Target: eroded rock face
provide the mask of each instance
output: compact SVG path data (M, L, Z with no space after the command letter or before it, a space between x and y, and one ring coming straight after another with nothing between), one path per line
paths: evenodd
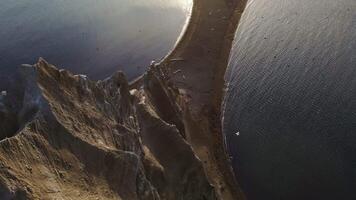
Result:
M125 76L119 72L104 81L93 82L81 75L73 75L66 71L57 69L41 59L35 66L25 66L23 72L26 79L26 88L22 106L15 116L17 129L16 133L10 132L16 129L4 129L5 135L0 142L0 199L122 199L126 200L137 199L153 200L160 199L174 199L195 200L216 199L214 189L207 180L201 163L188 143L184 140L184 126L180 118L180 107L175 103L178 96L174 95L174 90L165 83L163 75L153 68L147 73L143 89L130 92ZM2 109L0 119L10 119L5 113L9 113ZM162 109L169 111L163 114Z

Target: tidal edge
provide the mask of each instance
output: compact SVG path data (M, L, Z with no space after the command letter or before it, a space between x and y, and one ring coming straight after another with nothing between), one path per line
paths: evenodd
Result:
M21 69L25 89L17 107L13 105L14 100L1 95L0 102L0 199L165 199L183 199L187 200L224 199L228 200L245 199L231 168L229 158L225 150L221 124L221 106L224 93L224 76L235 31L247 1L194 0L191 18L184 34L174 49L162 62L152 65L142 77L130 83L122 72L117 72L107 79L95 82L82 75L74 75L65 70L59 70L41 58L36 65L25 65Z

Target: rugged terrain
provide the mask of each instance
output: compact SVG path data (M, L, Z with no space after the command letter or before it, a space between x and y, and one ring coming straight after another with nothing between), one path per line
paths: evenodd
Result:
M204 172L201 161L197 158L192 148L184 139L184 130L180 116L179 97L175 91L166 87L163 75L160 71L152 67L144 77L145 81L142 89L129 91L127 81L122 73L118 72L111 77L103 81L94 82L81 75L73 75L64 70L59 70L44 61L40 60L36 65L23 67L23 74L26 80L26 88L23 106L18 115L23 120L18 120L19 131L13 136L2 140L0 144L0 199L215 199L216 195Z
M19 106L14 106L11 99L6 96L0 96L0 199L176 199L189 200L222 199L226 200L244 199L244 195L235 180L228 157L225 151L221 129L221 103L224 92L224 83L223 79L235 30L246 2L230 0L195 0L191 19L186 31L174 50L160 64L153 64L143 76L129 84L123 73L119 72L102 81L92 81L83 75L74 75L64 70L59 70L42 59L35 66L22 66L22 73L25 90Z

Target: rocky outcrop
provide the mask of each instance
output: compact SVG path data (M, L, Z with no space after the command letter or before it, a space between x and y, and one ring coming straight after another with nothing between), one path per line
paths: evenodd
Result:
M154 66L146 73L143 88L130 91L124 73L118 72L106 80L95 82L82 75L74 75L64 70L59 70L42 59L35 66L23 66L26 87L21 108L15 114L11 114L4 103L0 104L0 121L8 120L13 122L13 127L2 128L0 146L0 199L122 199L126 200L143 199L151 200L164 199L204 200L217 198L215 193L205 174L202 164L185 138L185 129L182 120L180 97L176 90L166 82L163 72ZM0 122L0 126L9 126L10 124Z

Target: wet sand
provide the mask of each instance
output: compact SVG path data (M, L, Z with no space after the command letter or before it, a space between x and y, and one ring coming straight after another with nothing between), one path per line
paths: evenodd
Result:
M230 165L228 156L224 148L221 121L221 105L224 94L225 83L224 82L224 76L235 31L243 10L244 10L247 0L194 0L191 19L185 32L173 51L158 65L168 71L170 81L176 86L187 101L187 105L184 110L184 121L186 128L186 138L204 164L204 168L211 182L217 189L216 191L220 199L229 200L245 199L244 195L235 179ZM139 78L131 83L132 88L138 87L143 79Z

